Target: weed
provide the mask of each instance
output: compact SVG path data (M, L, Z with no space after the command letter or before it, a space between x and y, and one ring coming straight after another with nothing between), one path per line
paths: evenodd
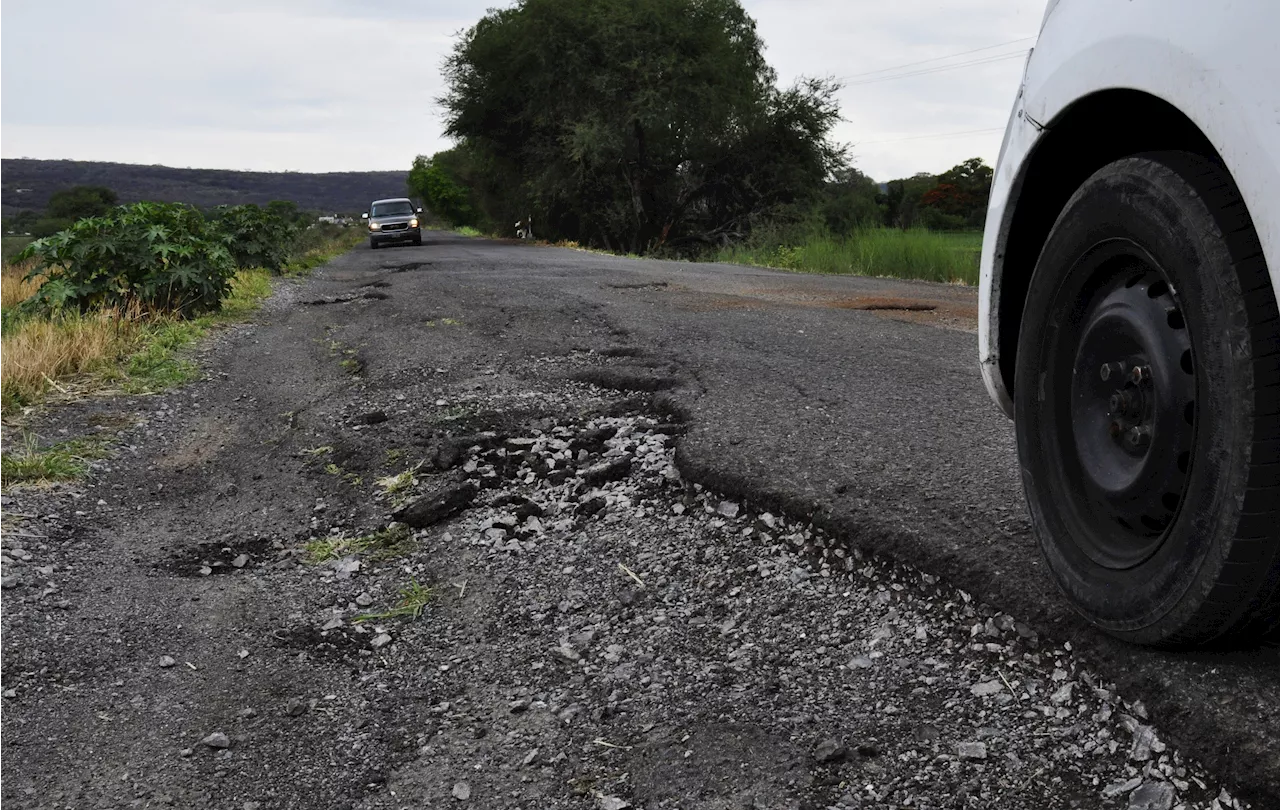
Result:
M341 360L339 364L341 368L349 374L354 375L359 374L362 369L362 363L356 357L348 357Z
M45 483L80 479L87 473L90 461L107 457L109 447L102 440L79 439L60 442L41 449L35 434L26 434L23 439L23 446L16 452L12 450L0 456L0 476L5 486L20 483Z
M432 589L421 585L415 580L411 580L410 584L402 589L399 599L394 606L384 612L364 614L355 617L354 621L358 622L396 618L404 618L417 619L428 604L433 595Z
M344 535L338 535L315 539L305 544L304 551L307 562L320 563L350 555L367 554L376 559L386 559L402 555L412 550L413 540L411 531L405 525L386 528L370 534L358 537L348 537Z
M343 475L343 469L334 463L329 463L324 468L325 472L330 475L339 476Z
M319 446L317 447L303 449L299 451L302 454L308 455L313 457L317 457L324 454L330 453L334 450L332 446Z
M403 492L411 488L417 484L415 472L421 465L415 466L396 475L379 478L374 482L382 489L384 494L391 495Z
M392 448L385 451L386 464L393 464L400 460L404 454L404 450L397 448Z
M457 319L449 318L442 318L441 321L442 324L448 326L454 326L461 325L462 321Z
M478 229L471 226L462 225L454 228L454 232L462 236L471 237L482 237L486 235Z

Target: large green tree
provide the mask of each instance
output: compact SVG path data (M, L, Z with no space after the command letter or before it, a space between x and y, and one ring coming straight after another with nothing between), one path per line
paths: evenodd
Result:
M50 218L74 220L87 217L101 216L117 204L117 195L111 189L101 186L76 186L55 192L51 195L46 208L46 216Z
M538 235L569 238L609 248L635 251L721 241L748 231L754 222L812 199L832 172L843 165L844 153L827 138L838 116L831 83L809 79L788 90L778 90L753 21L736 0L522 0L510 8L491 11L461 37L445 66L447 132L463 146L475 173L473 195L487 219L500 224L533 215Z

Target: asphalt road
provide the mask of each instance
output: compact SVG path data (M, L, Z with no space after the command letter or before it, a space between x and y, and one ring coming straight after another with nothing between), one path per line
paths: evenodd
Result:
M988 399L976 364L975 291L958 287L862 278L795 275L737 266L631 260L589 253L435 235L423 249L362 255L345 274L354 281L369 268L425 263L401 282L435 312L506 320L493 333L496 348L531 355L568 351L638 350L619 385L666 389L672 405L685 413L692 424L677 453L683 472L735 496L812 518L855 544L946 577L964 589L1073 645L1162 717L1179 745L1230 779L1265 788L1271 800L1280 802L1280 649L1211 653L1161 653L1117 643L1079 621L1044 572L1021 492L1012 424ZM913 301L936 304L940 316L854 309Z
M163 581L121 563L156 565L196 543L244 543L249 555L261 555L315 503L316 487L339 483L301 474L282 452L293 429L322 435L360 412L338 360L360 370L360 398L423 390L462 367L539 368L553 358L609 358L564 372L591 383L650 394L687 424L676 458L683 474L753 506L812 521L845 542L937 575L1074 649L1131 699L1141 699L1170 741L1263 807L1280 804L1280 650L1164 654L1114 643L1076 620L1043 572L1020 491L1012 426L987 399L976 364L976 293L966 288L870 279L794 275L736 266L648 261L435 233L420 247L356 250L318 270L315 279L279 294L255 324L218 339L209 350L210 380L166 398L166 403L83 404L47 417L43 432L68 431L71 420L110 425L121 407L147 416L145 433L73 507L39 493L17 497L19 512L53 515L39 531L66 540L48 555L72 562L60 589L6 591L5 687L22 682L5 713L5 796L33 807L58 803L39 791L40 775L89 749L104 758L91 777L131 783L124 764L132 755L153 763L179 723L189 735L199 717L234 711L237 690L285 697L305 676L260 661L246 628L270 627L291 615L284 595L231 576ZM191 674L210 681L198 698L167 683L185 672L182 659L163 671L137 663L181 643L207 648L219 638L252 652L217 676L192 656ZM123 719L94 692L76 683L111 677L110 701L155 708L149 719ZM374 520L379 508L353 503L342 518L349 527ZM272 740L280 759L300 756L285 739ZM68 801L77 796L74 777L55 780ZM364 451L338 445L349 468ZM21 704L26 689L57 698ZM342 682L340 666L315 681ZM81 719L97 716L105 726L88 728ZM88 637L105 639L99 648L79 644ZM212 763L210 779L228 771ZM408 398L403 409L429 406Z

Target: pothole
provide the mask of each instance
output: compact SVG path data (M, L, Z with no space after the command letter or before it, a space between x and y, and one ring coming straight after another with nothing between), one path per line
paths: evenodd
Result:
M279 551L270 540L262 537L239 541L207 540L198 542L194 545L172 548L169 557L152 565L155 569L183 577L197 577L230 574L259 566L275 558Z

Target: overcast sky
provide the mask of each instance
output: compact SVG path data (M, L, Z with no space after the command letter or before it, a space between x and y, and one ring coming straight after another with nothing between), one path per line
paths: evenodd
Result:
M457 34L502 0L408 0L372 3L341 0L4 0L0 24L0 150L4 157L64 158L207 168L314 171L407 169L415 155L448 147L435 99L444 91L438 68ZM856 166L880 181L921 171L937 172L976 154L994 163L1023 62L1018 56L959 69L935 71L891 81L876 81L896 72L872 72L1003 43L1011 44L901 69L898 74L1025 52L1039 25L1045 0L745 0L783 85L802 75L846 77L838 139L853 145Z

